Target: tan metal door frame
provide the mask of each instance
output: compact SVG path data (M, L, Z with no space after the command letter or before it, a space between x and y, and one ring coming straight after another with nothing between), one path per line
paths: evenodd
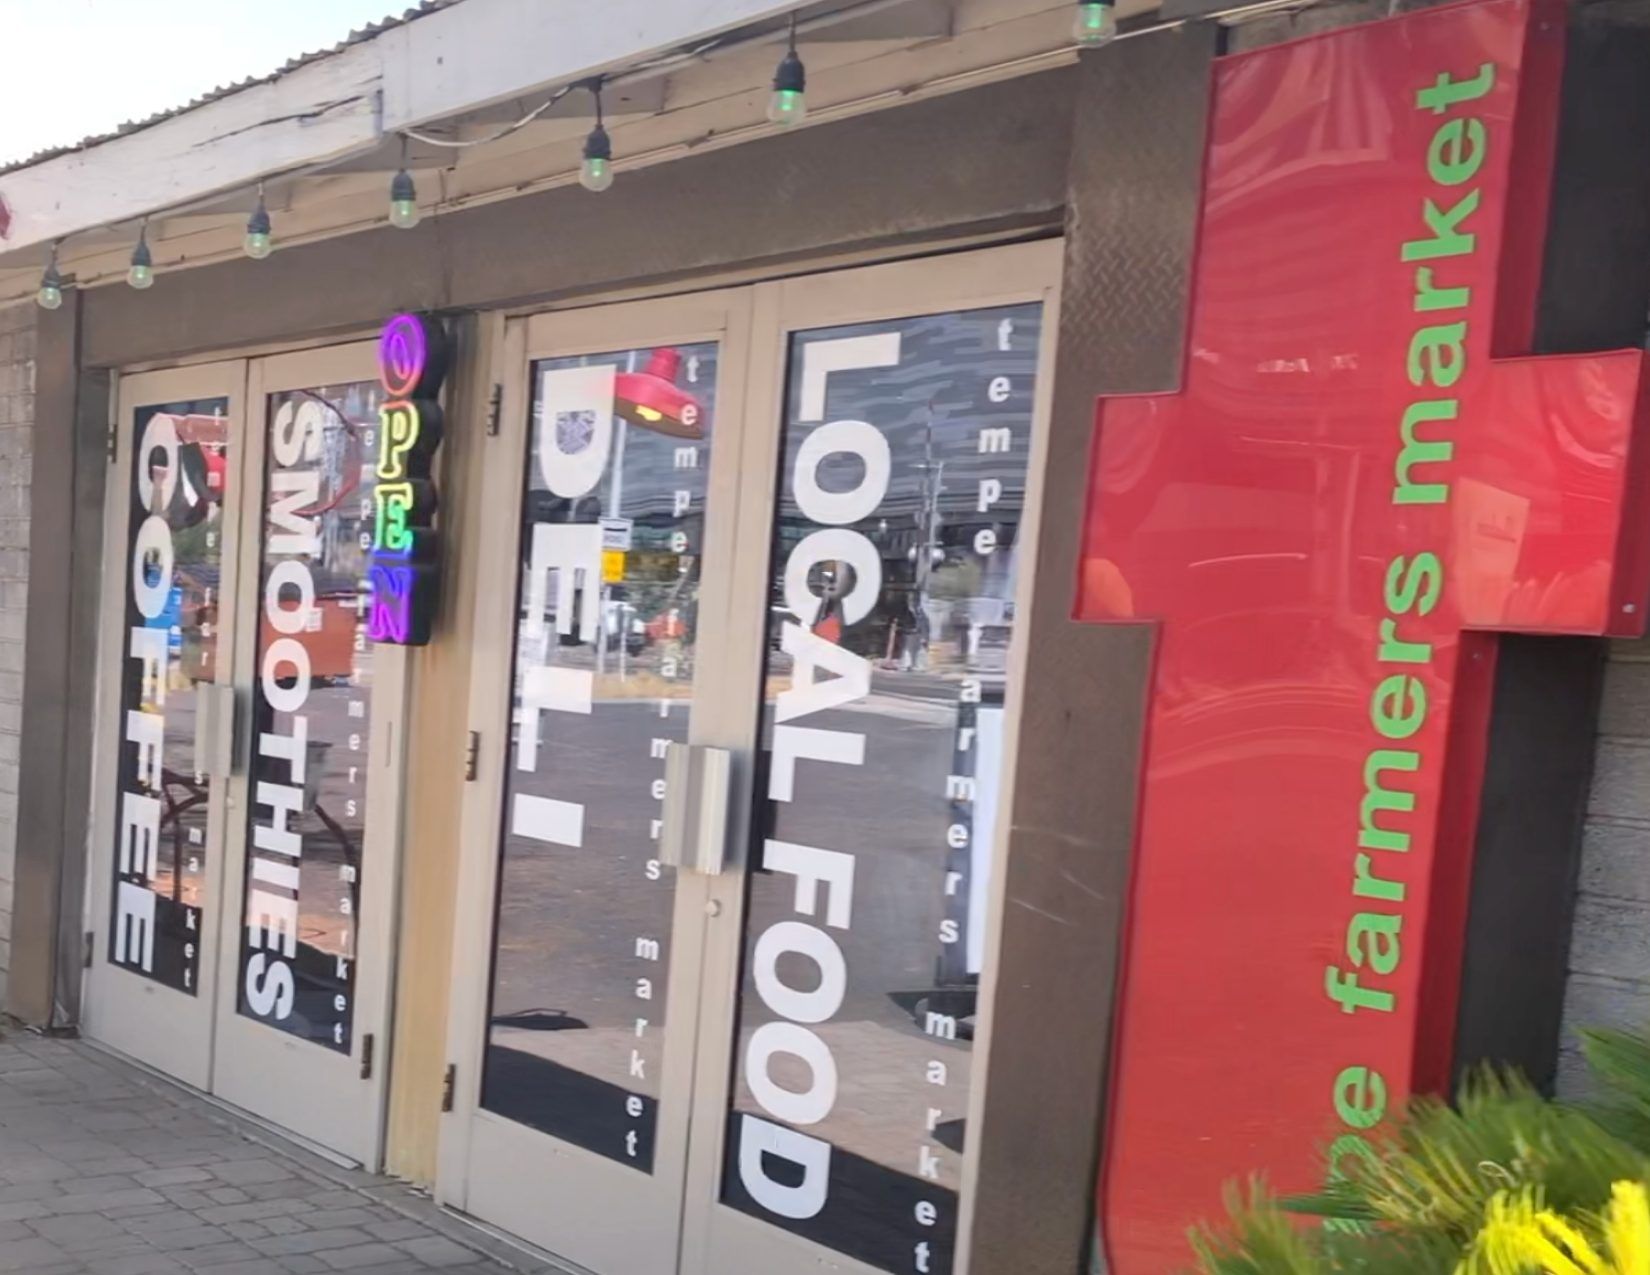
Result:
M799 1261L852 1275L877 1275L871 1268L718 1204L743 931L744 870L769 594L769 561L789 335L798 330L1039 301L1044 314L1025 515L1020 534L1025 563L1035 562L1057 322L1061 244L1045 241L756 285L746 290L547 314L511 323L497 379L505 386L504 430L486 466L485 520L469 722L485 741L465 811L448 1054L458 1074L453 1112L443 1122L437 1198L608 1275L636 1270L731 1275L786 1269ZM492 915L511 694L515 588L530 356L635 348L694 334L683 316L705 304L747 316L727 323L722 417L732 418L733 392L744 394L736 456L729 426L720 424L713 490L720 498L715 545L707 549L701 614L726 617L699 677L718 689L712 704L695 684L694 740L736 752L729 867L722 877L681 873L676 904L678 943L691 927L705 934L698 961L679 953L672 977L673 1017L684 976L701 967L696 1052L667 1069L668 1094L685 1109L669 1118L689 1131L679 1264L660 1264L675 1242L642 1221L629 1195L588 1156L477 1111L488 998ZM983 1107L1006 855L996 859L970 1112L974 1128ZM1022 634L1012 648L1002 793L1011 794L1025 650ZM473 1178L482 1151L502 1159L514 1186L488 1203ZM972 1199L964 1187L956 1270L967 1272ZM1017 612L1027 614L1033 572L1025 570L1017 582ZM1006 799L998 813L998 844L1004 844L1012 812ZM965 1161L965 1183L973 1181L979 1145L971 1139ZM667 1194L651 1206L678 1220ZM732 383L740 364L749 366L748 386ZM550 1225L549 1209L569 1222Z

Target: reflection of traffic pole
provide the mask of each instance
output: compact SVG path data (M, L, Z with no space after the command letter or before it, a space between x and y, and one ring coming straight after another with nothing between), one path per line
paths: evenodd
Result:
M625 419L615 410L612 415L615 431L607 508L603 518L616 518L621 516L623 493L623 474L628 427ZM605 672L605 657L609 640L608 620L611 589L604 577L599 590L599 617L596 659L596 673L599 678ZM637 359L636 351L627 353L627 373L635 373ZM624 637L621 625L620 644L620 680L625 678L623 650Z
M933 400L929 401L925 429L925 455L920 467L923 472L921 508L918 515L920 543L911 550L915 569L916 603L913 619L912 666L915 670L926 669L928 649L926 600L933 569L942 553L938 541L940 518L939 500L943 487L944 462L934 460L934 419Z

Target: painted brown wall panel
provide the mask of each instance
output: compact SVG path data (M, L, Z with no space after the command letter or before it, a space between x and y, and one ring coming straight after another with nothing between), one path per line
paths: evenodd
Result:
M36 386L36 439L31 486L31 552L24 701L11 969L6 1010L31 1024L72 1023L78 1013L79 923L90 790L98 599L108 394L108 375L76 370L81 301L72 294L62 310L39 313Z
M982 1140L974 1235L973 1275L1073 1275L1090 1249L1107 1062L1138 795L1140 748L1153 635L1147 626L1077 624L1070 619L1096 398L1099 394L1172 389L1179 384L1210 68L1220 34L1210 25L1138 37L1083 58L1069 193L1060 339L1035 596L1027 632L1028 670L1008 857L1007 895L984 1119L972 1136Z

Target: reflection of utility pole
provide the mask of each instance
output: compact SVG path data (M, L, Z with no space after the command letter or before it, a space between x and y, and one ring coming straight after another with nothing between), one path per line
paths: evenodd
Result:
M909 555L914 565L915 597L913 620L916 626L911 640L912 668L926 669L929 642L926 604L933 570L944 558L939 542L941 519L939 502L943 489L944 460L935 460L934 435L934 404L932 398L928 405L924 439L924 459L918 467L922 472L921 502L918 514L918 544L912 547Z
M613 415L614 432L611 475L604 518L617 518L622 516L623 474L628 428L626 420L615 411ZM611 588L604 578L600 587L599 621L596 660L596 673L599 678L605 670L605 658L610 638L608 623ZM620 680L624 680L626 672L623 659L624 629L621 618L620 635ZM635 373L638 354L633 350L627 354L627 373Z

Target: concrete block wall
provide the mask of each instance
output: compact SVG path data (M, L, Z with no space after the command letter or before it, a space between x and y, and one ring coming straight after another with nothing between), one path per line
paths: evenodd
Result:
M1561 1094L1582 1095L1590 1087L1576 1046L1578 1029L1590 1026L1650 1027L1650 640L1611 643L1600 713L1595 769L1585 824L1582 864L1565 1008L1564 1041L1558 1083Z
M0 1004L4 1004L6 977L9 968L21 736L22 687L28 578L30 491L33 449L35 358L35 308L29 305L0 309Z

